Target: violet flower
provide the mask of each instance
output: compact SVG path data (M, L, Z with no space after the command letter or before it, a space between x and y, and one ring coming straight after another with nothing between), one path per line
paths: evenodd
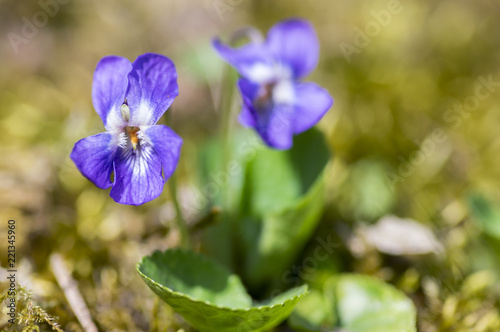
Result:
M157 197L161 194L164 184L162 169L165 179L170 178L174 172L178 163L182 139L166 125L154 125L172 103L178 94L177 75L173 62L165 56L154 54L145 54L140 56L132 63L127 59L116 56L103 57L95 69L92 91L93 104L107 131L81 140L76 143L71 154L71 158L81 173L98 187L104 189L112 187L110 195L117 203L132 205L140 205ZM113 182L110 177L114 171Z
M306 21L299 19L290 19L281 22L272 27L268 33L266 41L255 38L249 43L239 48L232 48L224 44L218 39L214 40L213 45L222 58L238 70L242 77L238 80L238 85L243 98L243 104L239 119L241 124L255 129L268 146L278 149L289 149L293 144L293 135L303 132L315 125L329 109L333 103L333 99L326 90L311 82L299 82L300 79L307 75L316 67L319 56L319 43L313 27Z

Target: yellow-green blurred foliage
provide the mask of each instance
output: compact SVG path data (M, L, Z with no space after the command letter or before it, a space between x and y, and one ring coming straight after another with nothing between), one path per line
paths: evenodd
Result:
M220 127L219 86L224 65L211 48L210 41L216 35L226 38L238 27L251 24L264 31L281 19L296 15L312 21L322 42L320 63L309 79L327 88L336 100L334 106L319 124L336 154L329 185L329 204L321 228L342 234L337 225L351 229L359 222L371 222L388 213L411 218L431 227L446 247L445 259L419 258L401 264L377 253L355 258L346 248L341 258L343 269L376 274L400 286L413 298L419 309L419 325L422 331L492 331L500 328L495 292L489 291L498 279L498 266L484 264L476 268L471 245L479 241L479 229L469 217L466 194L478 191L493 199L500 199L500 135L500 87L498 83L468 112L453 111L456 104L472 102L482 79L500 82L500 3L492 0L400 0L397 12L377 31L366 31L367 23L376 22L374 14L393 6L389 0L322 1L318 0L154 0L136 1L62 0L44 25L16 47L8 39L9 32L22 36L22 26L45 10L38 1L2 0L0 4L0 227L4 231L8 219L16 219L18 281L33 292L34 299L50 314L59 317L63 330L81 330L51 271L48 258L52 252L62 253L100 329L119 331L148 330L155 298L135 273L135 265L144 254L178 244L178 235L171 229L174 212L166 189L161 197L141 207L120 206L81 175L68 157L76 140L105 130L99 117L94 111L91 100L92 75L97 61L110 53L134 60L139 55L151 51L169 56L177 65L180 94L169 111L167 122L185 141L178 171L182 199L189 206L190 197L182 191L196 184L197 152L204 140L217 134ZM180 321L163 305L158 314L163 326L173 330ZM363 47L357 47L358 30L372 35ZM6 239L0 239L0 262L6 267ZM346 58L341 45L355 45L358 50ZM41 330L50 330L50 326L41 322ZM441 139L434 139L438 129ZM474 272L483 267L487 272Z

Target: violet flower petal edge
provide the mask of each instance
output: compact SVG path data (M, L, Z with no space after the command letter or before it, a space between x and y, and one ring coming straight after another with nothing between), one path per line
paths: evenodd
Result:
M308 21L300 19L292 18L278 23L269 30L266 42L266 45L270 52L282 63L287 65L292 69L294 78L297 79L304 77L313 71L316 66L319 59L319 41L313 26Z
M179 93L177 81L177 72L174 63L168 58L162 55L150 53L146 53L138 57L132 65L133 67L128 76L128 87L126 95L127 100L130 110L130 117L129 126L137 126L154 125L171 105L176 97Z
M121 116L120 108L124 101L128 85L128 81L127 76L132 69L132 65L128 59L117 56L108 56L101 59L97 64L93 79L92 92L92 99L95 110L101 118L106 129L111 130L125 126L126 123Z
M155 125L143 129L146 139L152 143L153 148L158 156L162 166L165 180L169 179L175 171L179 161L181 148L183 142L182 138L175 133L172 129L164 125Z
M333 99L327 90L312 82L307 82L303 83L294 83L295 98L293 126L293 130L295 134L301 133L313 127L327 112L333 104Z
M79 140L75 145L70 155L71 158L81 173L98 187L102 189L108 189L112 184L110 179L113 168L113 160L117 148L114 144L112 135L106 132L95 135Z

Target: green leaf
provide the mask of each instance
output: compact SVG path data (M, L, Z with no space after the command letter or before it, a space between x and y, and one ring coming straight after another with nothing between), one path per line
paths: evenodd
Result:
M324 183L322 175L319 180L307 195L297 200L294 204L278 213L263 216L259 219L244 219L241 226L247 257L244 265L247 282L257 288L273 279L281 279L282 275L293 262L302 249L317 225L321 216L324 205Z
M307 291L306 285L292 289L264 303L253 305L250 297L246 292L239 278L213 260L189 251L177 249L163 252L157 251L150 256L144 257L138 267L138 272L149 287L176 311L195 327L201 331L261 331L275 327L289 315L298 301Z
M217 224L207 228L204 232L202 238L203 247L205 251L229 268L233 268L234 256L234 233L238 222L245 175L248 162L254 158L258 147L261 145L259 138L250 131L243 131L234 136L228 154L230 159L225 166L223 162L223 145L219 139L208 141L202 148L198 157L199 169L199 186L200 194L208 203L208 208L215 206L222 207L222 213Z
M248 214L257 216L264 215L282 210L292 203L302 194L300 182L295 172L293 165L290 161L289 155L285 152L274 150L265 147L258 150L257 156L250 164L247 173L248 175L245 183L244 194L246 209Z
M492 269L496 271L497 275L500 273L499 267L500 263L500 209L482 195L477 193L473 193L468 196L468 201L473 221L475 221L481 230L483 234L476 239L476 244L469 249L473 251L475 259L471 263L474 269L475 270Z
M293 328L304 331L330 331L334 330L354 332L416 332L416 310L412 301L401 292L392 286L380 280L369 276L348 274L338 276L331 277L325 284L323 293L313 290L298 304L288 321Z
M250 162L248 167L243 199L247 201L250 214L259 216L278 212L291 206L302 196L306 194L317 181L329 160L330 154L322 135L319 131L313 129L294 137L294 145L290 150L284 151L275 150L261 145L255 157Z
M471 210L472 214L475 218L480 224L484 233L497 239L500 239L500 210L492 205L487 199L482 196L478 194L473 194L469 196L469 203Z
M331 155L320 131L313 129L295 137L293 147L287 151L278 151L263 147L257 150L255 157L248 164L242 201L242 220L239 226L242 239L241 243L245 259L243 264L245 280L253 289L258 289L274 280L281 280L282 275L297 257L319 222L324 207L325 169Z
M336 281L333 281L335 290L336 308L342 328L352 332L416 332L416 312L412 301L401 292L392 286L372 277L360 275L344 275Z
M323 293L317 290L311 290L297 305L288 320L290 326L294 328L295 330L319 332L326 331L331 331L335 325L336 319L333 306L327 299Z

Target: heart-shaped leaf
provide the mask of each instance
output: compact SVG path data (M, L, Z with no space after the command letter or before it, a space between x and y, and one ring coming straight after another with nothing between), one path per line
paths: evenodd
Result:
M297 306L290 318L289 323L293 328L303 331L333 331L336 327L339 331L360 332L416 332L416 311L412 301L401 292L392 286L372 277L360 275L346 274L330 278L325 284L324 293L315 291L308 294Z
M177 249L163 252L157 251L150 256L144 257L138 267L138 272L149 287L176 311L195 327L201 331L260 331L272 328L288 317L296 304L307 291L306 285L289 290L266 302L252 305L252 300L245 290L239 278L213 260L189 251Z

